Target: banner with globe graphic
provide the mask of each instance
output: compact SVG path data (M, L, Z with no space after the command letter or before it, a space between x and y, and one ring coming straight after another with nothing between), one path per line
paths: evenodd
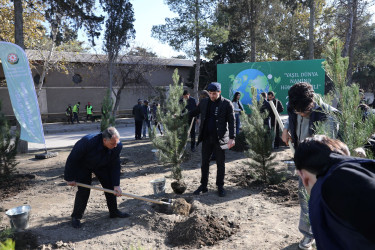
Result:
M17 45L7 42L0 42L0 57L4 72L11 102L14 113L21 127L20 139L25 141L37 143L45 143L44 135L40 112L34 85L28 60L24 50Z
M323 59L316 60L284 61L257 62L251 63L242 63L218 64L217 69L217 79L222 85L222 95L231 100L235 92L241 92L241 101L246 111L249 112L248 104L252 105L252 99L251 88L255 87L257 91L257 100L259 100L261 92L267 92L271 91L275 92L275 97L283 103L284 107L284 114L286 114L286 107L288 100L288 89L294 84L300 82L307 82L312 85L316 93L323 95L325 86L325 72L322 65Z

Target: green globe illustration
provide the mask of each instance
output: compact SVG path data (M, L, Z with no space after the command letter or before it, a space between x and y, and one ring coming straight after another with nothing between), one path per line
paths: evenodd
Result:
M236 91L241 93L241 100L242 104L246 105L248 104L252 104L252 100L251 87L255 87L257 91L257 100L261 99L260 98L260 93L264 92L268 92L270 87L267 77L260 71L255 69L247 69L240 72L235 78L232 84L231 91L232 89L232 97Z

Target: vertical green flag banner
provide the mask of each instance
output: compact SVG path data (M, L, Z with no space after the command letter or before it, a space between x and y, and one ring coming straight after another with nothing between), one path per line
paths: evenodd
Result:
M0 57L2 64L14 113L21 127L20 139L30 142L37 143L41 143L45 144L45 140L39 107L30 68L27 57L23 49L14 44L6 42L0 42Z
M275 92L275 96L284 104L284 114L287 114L286 105L288 101L288 91L291 86L299 82L307 82L312 85L316 93L324 95L325 81L325 72L322 65L323 59L317 60L283 61L257 62L247 63L217 64L217 79L222 85L222 95L231 100L235 92L241 92L241 101L248 113L249 111L248 104L252 104L251 86L257 88L257 100L260 100L260 93L272 91Z

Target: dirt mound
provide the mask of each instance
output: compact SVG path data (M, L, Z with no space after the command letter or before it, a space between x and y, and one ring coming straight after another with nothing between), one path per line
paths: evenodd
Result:
M176 223L172 231L168 233L168 239L170 243L174 246L188 246L193 247L208 246L212 246L220 240L228 238L238 230L238 226L233 223L223 219L220 219L212 215L204 216L206 217L196 214L183 222Z
M294 176L286 181L278 184L276 185L271 185L265 186L265 187L262 192L264 194L271 198L270 200L273 202L277 203L281 203L286 206L295 205L299 204L298 203L298 177Z
M11 179L2 180L0 183L0 201L4 199L15 195L22 191L27 189L31 184L31 179L35 179L35 175L27 174L17 174Z
M191 206L191 204L186 201L186 200L182 198L179 198L175 200L173 204L173 211L174 213L186 216L188 216L190 212Z
M37 249L38 245L38 236L28 231L24 231L22 232L16 232L13 237L13 239L15 242L15 248L16 250L20 250Z

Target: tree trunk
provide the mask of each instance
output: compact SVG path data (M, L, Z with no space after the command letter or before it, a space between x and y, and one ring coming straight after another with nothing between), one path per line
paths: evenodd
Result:
M14 0L14 15L15 21L14 19L15 27L15 43L23 49L25 49L24 43L23 28L23 11L22 0ZM17 151L19 153L28 153L28 142L23 140L20 140L18 144ZM18 132L20 133L21 131L21 127L18 121L17 122L16 127Z
M116 112L119 106L121 97L122 88L119 88L115 97L115 102L112 113L113 117L116 117Z
M14 15L15 21L14 19L15 25L15 43L23 49L25 49L24 43L23 28L23 11L22 0L14 0Z
M254 1L255 0L250 0L250 9L249 7L250 12L247 14L250 16L248 16L250 24L250 44L251 42L250 49L250 60L251 62L255 62L256 58L256 16L256 7Z
M347 85L351 85L352 83L352 76L353 70L354 64L353 66L354 56L354 49L356 41L357 20L358 1L359 0L353 0L352 5L353 20L352 21L352 32L350 41L348 51L349 60L347 72Z
M43 85L45 76L48 71L49 63L51 59L52 55L54 51L56 38L57 32L57 27L52 27L52 42L51 47L49 51L49 53L46 59L45 59L42 71L42 74L39 80L39 82L37 94L38 102L39 100L39 96L41 92Z
M353 20L354 16L353 9L353 4L352 0L348 0L348 8L347 8L349 11L348 16L348 20L346 37L345 44L342 53L342 57L346 57L348 54L350 43L350 42L352 38Z
M199 85L200 67L200 44L199 46L200 41L200 37L199 20L199 5L198 0L195 0L195 5L196 9L195 14L195 49L196 61L195 70L194 85L193 83L194 89L194 97L197 101L198 99L198 89Z
M309 27L309 58L310 60L314 59L314 35L315 17L315 0L310 0L310 10Z

